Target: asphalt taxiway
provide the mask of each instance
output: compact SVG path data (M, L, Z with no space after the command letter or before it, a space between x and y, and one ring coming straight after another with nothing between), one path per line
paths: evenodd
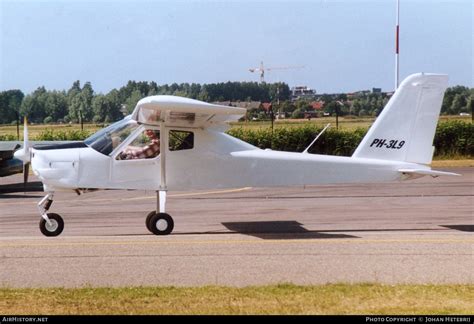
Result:
M22 182L22 174L0 179L0 285L6 287L170 286L228 285L239 286L284 283L304 284L373 282L384 283L474 283L474 168L457 168L444 170L461 173L461 177L423 178L411 181L376 184L338 185L274 188L245 188L191 192L170 192L166 209L175 219L175 229L170 236L155 236L148 232L144 225L145 215L156 207L155 193L140 191L100 191L77 196L73 193L57 193L51 211L62 215L65 221L65 230L58 238L43 237L38 228L39 215L35 206L43 194L37 191L9 193L1 190L7 183Z

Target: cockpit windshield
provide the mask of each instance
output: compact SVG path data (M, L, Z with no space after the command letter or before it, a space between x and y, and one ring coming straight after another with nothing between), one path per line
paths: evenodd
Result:
M128 116L122 120L115 123L97 132L85 140L85 144L89 146L99 152L107 156L130 135L138 126L138 124Z

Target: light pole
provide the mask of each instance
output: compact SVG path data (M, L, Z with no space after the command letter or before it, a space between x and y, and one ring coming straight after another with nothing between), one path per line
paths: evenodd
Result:
M79 109L79 118L81 127L81 131L83 131L83 121L82 108L82 104Z
M397 0L396 7L396 25L395 46L395 91L398 87L399 83L399 0Z
M17 136L17 140L20 141L19 129L20 115L18 111L16 111L16 122Z

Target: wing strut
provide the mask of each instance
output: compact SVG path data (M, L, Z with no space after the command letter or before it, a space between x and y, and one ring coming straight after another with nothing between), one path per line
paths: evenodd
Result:
M164 120L160 121L160 183L159 190L157 193L157 212L161 213L165 213L166 197L167 188L166 179L166 153L168 149L169 143L168 135Z
M167 187L166 178L166 154L168 150L169 144L168 134L164 119L164 117L160 122L160 184L158 190L156 191L157 195L157 203L156 210L147 216L146 223L147 228L155 235L167 235L171 233L174 227L174 221L170 215L165 212ZM166 110L161 114L166 116Z

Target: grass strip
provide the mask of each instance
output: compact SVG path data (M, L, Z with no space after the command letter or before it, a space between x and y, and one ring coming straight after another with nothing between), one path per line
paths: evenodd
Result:
M431 314L474 314L474 285L394 285L372 284L331 284L311 286L299 286L291 284L239 288L215 286L193 287L140 287L118 288L48 288L22 289L4 288L0 289L0 314L34 315L77 314L249 314Z

